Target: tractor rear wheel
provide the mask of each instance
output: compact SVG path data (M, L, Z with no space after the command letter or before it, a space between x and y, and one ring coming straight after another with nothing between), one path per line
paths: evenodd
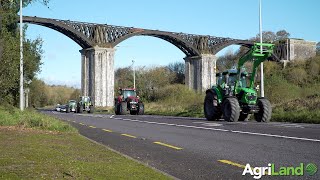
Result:
M138 108L139 106L137 115L143 115L144 113L144 104L142 103L138 103Z
M239 120L240 112L240 108L239 103L237 99L232 97L229 97L224 100L222 105L223 109L223 115L225 120L231 122L235 122Z
M120 107L120 111L119 111L121 115L126 115L128 112L127 107L127 103L125 102L121 102Z
M83 113L83 106L81 105L78 106L79 110L78 112L80 113Z
M207 120L210 121L216 120L220 119L222 114L221 113L220 108L218 106L218 101L217 96L215 92L209 91L206 95L204 102L204 113Z
M117 102L115 102L114 109L116 115L120 115L120 104Z
M257 122L269 122L271 118L272 113L272 109L270 101L266 99L265 99L262 98L257 100L257 106L259 107L259 111L256 113L254 115Z
M66 106L66 113L69 113L70 111L70 107L68 106Z
M92 106L89 106L89 111L87 112L91 113L94 113L94 106L90 105Z

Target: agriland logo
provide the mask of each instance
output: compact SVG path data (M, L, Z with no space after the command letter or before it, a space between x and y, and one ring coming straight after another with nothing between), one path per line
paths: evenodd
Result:
M306 171L308 175L313 176L317 171L317 167L315 164L311 163L310 163L305 166L304 163L300 163L300 165L295 167L291 166L292 167L279 167L277 170L274 163L269 163L267 167L255 167L253 168L249 165L251 164L246 164L246 165L242 174L243 175L249 174L253 176L254 179L260 179L261 177L265 175L276 176L302 176L304 175L304 171Z

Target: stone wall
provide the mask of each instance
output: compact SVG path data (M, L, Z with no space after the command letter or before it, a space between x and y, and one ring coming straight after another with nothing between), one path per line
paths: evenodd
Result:
M280 60L287 60L291 61L296 60L305 60L315 56L316 54L316 42L308 41L301 39L285 39L287 40L283 40L277 43L276 44L275 54L279 57ZM287 54L289 54L289 57L287 57Z
M310 58L316 56L316 42L302 40L300 39L289 39L290 51L290 60L305 60Z

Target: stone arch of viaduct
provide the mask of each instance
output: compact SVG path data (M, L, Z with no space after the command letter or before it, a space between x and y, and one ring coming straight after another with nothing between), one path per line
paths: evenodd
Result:
M55 30L69 37L82 47L81 54L81 90L83 95L91 96L95 105L100 107L113 106L114 100L114 60L115 46L128 38L139 35L156 37L164 40L174 45L186 54L185 61L185 70L186 84L190 89L194 89L198 91L203 91L210 87L211 83L215 82L216 53L227 46L235 44L250 47L254 43L250 41L220 37L189 34L184 33L170 32L129 27L117 26L102 24L89 23L66 20L53 19L36 17L24 16L23 21L27 23L44 26Z

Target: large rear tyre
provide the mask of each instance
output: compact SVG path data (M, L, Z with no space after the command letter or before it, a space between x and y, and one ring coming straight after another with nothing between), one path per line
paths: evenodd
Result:
M78 112L81 113L83 113L83 109L82 105L80 105L78 106L79 110Z
M272 109L270 101L266 99L262 98L257 100L257 106L259 107L259 111L258 112L254 114L255 118L256 121L259 122L269 122L271 118L272 113Z
M138 111L137 115L143 115L144 113L144 104L142 103L138 103L139 108Z
M205 116L208 121L212 121L220 119L222 114L219 107L218 106L218 101L217 96L215 92L210 91L206 94L204 102L204 112Z
M116 115L120 115L120 104L116 102L114 106L114 110Z
M70 113L70 107L68 106L66 106L66 113Z
M240 107L237 99L235 98L229 97L224 100L222 105L223 109L223 115L225 120L231 122L235 122L239 120L240 112Z
M121 115L125 115L128 114L127 105L127 103L125 102L121 102L120 107L120 113Z
M88 108L90 108L88 112L90 113L94 113L94 106L92 105Z

